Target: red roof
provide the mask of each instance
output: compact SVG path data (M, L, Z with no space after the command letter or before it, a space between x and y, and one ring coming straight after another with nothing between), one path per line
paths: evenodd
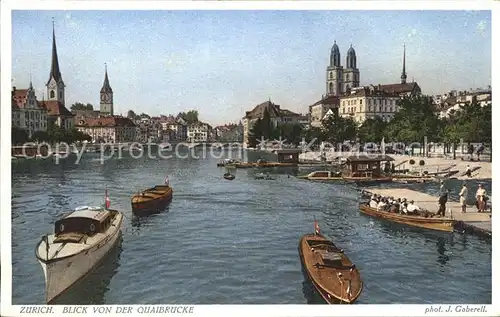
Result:
M76 126L81 127L116 127L120 126L124 127L128 126L129 127L135 127L135 125L131 119L123 117L102 117L100 118L87 118L79 120L75 123Z
M47 101L40 101L38 102L39 106L44 107L47 109L49 117L50 116L59 116L74 117L75 115L70 112L61 102L54 100L51 100Z
M390 93L397 94L415 92L419 92L420 88L416 82L410 82L412 83L407 83L401 84L403 83L394 84L382 85L380 86L383 91Z

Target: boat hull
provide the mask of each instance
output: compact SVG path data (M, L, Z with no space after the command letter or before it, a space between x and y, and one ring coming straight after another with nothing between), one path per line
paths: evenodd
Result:
M167 205L172 201L173 195L173 190L171 189L163 196L159 198L146 201L138 202L131 202L132 212L137 215L145 215L154 213L158 213L166 209Z
M356 177L342 177L344 181L359 184L364 184L362 185L369 184L388 183L392 182L394 180L390 177L376 178Z
M115 245L121 235L121 227L123 220L123 215L118 213L115 220L109 230L109 234L97 243L89 246L89 247L74 255L47 261L41 258L38 254L38 250L42 249L41 241L37 247L36 257L42 268L44 273L46 286L46 301L48 304L77 282L87 275L94 267L100 263L105 256Z
M360 204L359 207L360 211L364 214L394 222L420 228L434 230L449 232L453 232L454 228L454 220L449 218L429 218L414 216L409 216L392 213L385 211L379 211L364 204Z
M359 272L355 268L356 279L359 283L354 295L349 301L346 299L339 296L322 285L319 281L323 281L323 283L328 280L325 275L329 275L333 278L334 275L340 272L347 273L347 269L331 270L327 273L319 273L313 274L313 271L318 269L314 267L310 253L307 257L310 259L308 261L306 258L305 252L311 252L310 250L306 250L306 239L317 238L319 237L319 241L328 241L322 235L306 234L300 240L298 248L302 269L304 276L313 287L316 293L320 295L323 300L328 304L351 304L355 302L361 293L363 286L362 282L360 281ZM350 261L345 257L346 260Z

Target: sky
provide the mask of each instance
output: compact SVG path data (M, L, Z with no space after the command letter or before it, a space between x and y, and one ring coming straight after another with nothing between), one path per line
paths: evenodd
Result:
M463 90L491 85L491 11L166 11L23 11L12 11L12 67L13 85L20 89L28 87L31 75L38 99L42 99L50 69L52 37L52 17L54 21L60 69L66 86L66 107L76 102L91 103L96 110L99 104L99 92L104 80L104 63L108 65L109 80L114 93L114 113L126 115L128 110L155 116L197 109L201 120L215 125L240 121L245 114L258 104L270 100L283 108L306 114L309 105L319 100L326 90L326 71L332 46L335 40L340 49L342 65L345 65L346 53L351 43L356 52L361 85L399 83L402 65L403 45L406 44L406 68L408 79L417 81L424 94L442 94L454 89Z

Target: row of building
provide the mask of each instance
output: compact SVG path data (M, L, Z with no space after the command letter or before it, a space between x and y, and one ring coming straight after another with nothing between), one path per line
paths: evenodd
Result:
M406 49L403 47L402 71L399 83L382 85L371 85L360 86L360 72L357 66L357 59L355 50L351 45L347 52L346 67L342 67L339 46L335 41L330 53L330 62L326 69L326 94L308 107L307 115L300 115L284 109L270 101L257 105L253 110L247 111L243 119L244 129L244 144L248 143L250 130L257 119L261 118L266 108L274 122L303 122L306 128L313 127L322 127L322 123L325 118L336 113L342 117L350 117L360 125L366 120L379 117L388 123L398 111L398 100L405 97L418 96L422 94L421 88L416 81L407 82L406 63ZM491 103L491 86L486 89L481 89L459 92L455 91L439 96L434 96L434 101L436 112L441 118L446 117L454 110L458 110L463 105L475 99L483 106Z
M65 103L65 85L60 70L54 28L53 29L52 54L49 78L46 84L46 100L45 93L40 102L37 97L31 81L27 89L12 88L12 127L25 130L30 138L38 132L46 132L51 125L66 130L76 129L90 136L95 143L106 142L116 143L129 142L212 142L217 140L231 142L242 141L243 131L243 124L231 124L213 128L208 123L198 122L188 124L182 116L164 116L149 118L128 118L114 114L113 90L110 84L107 67L105 69L103 86L100 91L100 101L99 110L68 110Z

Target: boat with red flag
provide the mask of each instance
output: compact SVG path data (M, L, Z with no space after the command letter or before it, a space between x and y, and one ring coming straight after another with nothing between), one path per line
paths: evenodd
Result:
M46 290L46 302L49 303L82 278L97 265L119 240L121 233L121 228L124 216L119 210L110 209L110 200L106 190L104 206L84 206L76 208L55 222L54 234L44 235L35 248L35 255L43 270L45 278Z
M299 243L299 253L303 270L305 276L312 284L314 288L328 304L352 304L357 300L361 293L363 286L359 272L356 267L344 253L344 250L339 248L325 236L320 233L320 229L317 220L314 221L315 232L302 236Z
M160 212L166 209L168 203L172 200L173 192L168 176L165 179L164 185L157 185L151 188L145 190L132 197L131 200L132 212L137 215L142 215Z

